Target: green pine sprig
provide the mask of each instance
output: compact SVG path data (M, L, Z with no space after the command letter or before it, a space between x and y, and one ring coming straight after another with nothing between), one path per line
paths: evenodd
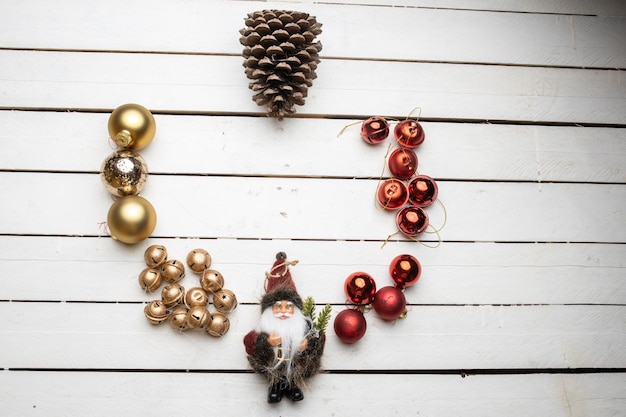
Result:
M313 298L309 296L304 300L303 305L302 311L304 315L310 317L318 331L322 333L325 332L326 329L330 320L332 308L329 304L325 305L321 312L317 315L315 310L316 306L315 302Z

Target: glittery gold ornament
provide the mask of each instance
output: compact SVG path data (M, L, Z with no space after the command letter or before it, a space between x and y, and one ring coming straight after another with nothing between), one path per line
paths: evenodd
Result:
M122 242L129 244L135 244L149 237L153 231L156 225L157 216L153 206L145 198L135 195L120 198L113 203L108 212L107 222L111 237Z
M187 290L185 297L185 303L188 307L197 306L207 306L209 301L209 297L205 290L199 287L194 287Z
M109 135L119 146L135 150L141 149L145 147L153 140L156 130L156 124L152 113L147 109L140 105L131 103L120 106L113 111L109 118L108 125Z
M148 169L145 160L136 152L129 150L119 150L109 155L102 163L100 177L102 182L108 191L112 194L119 197L129 195L135 195L139 193L145 185L148 174Z
M222 313L217 312L212 314L211 315L211 321L206 328L206 332L210 335L214 337L220 337L226 334L230 327L230 322L227 316Z
M206 269L210 267L212 260L210 254L206 250L202 249L195 249L190 251L186 259L187 264L192 271L196 273L202 273Z
M185 291L184 287L177 283L170 283L163 287L161 294L161 299L163 303L166 307L170 308L182 303L184 299Z
M147 292L152 292L156 290L162 284L162 279L160 270L153 268L147 268L141 271L138 277L139 284L142 289Z
M159 324L166 320L168 316L167 308L162 302L158 300L154 300L147 304L144 309L144 314L151 324Z
M160 266L167 261L167 249L162 245L151 245L145 250L144 255L144 259L148 267L156 268Z
M184 266L181 261L175 260L167 260L162 266L162 270L161 274L164 279L172 283L179 282L185 275L185 271Z
M178 331L183 331L187 329L187 317L188 309L184 305L180 305L174 309L171 313L169 317L169 322L172 327L173 328Z
M232 311L237 307L238 303L235 295L233 291L226 289L221 289L214 294L213 299L213 303L215 308L220 312L224 313L228 313Z
M218 291L223 288L224 283L224 279L221 273L215 270L208 269L204 270L200 279L200 283L202 288L209 293L214 293Z
M211 315L205 306L196 305L190 308L188 312L187 311L186 324L188 329L194 329L199 328L203 329L207 327L211 322Z

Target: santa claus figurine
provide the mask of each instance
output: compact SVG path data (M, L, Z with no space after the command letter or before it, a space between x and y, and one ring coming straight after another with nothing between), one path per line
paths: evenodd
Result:
M314 323L312 310L303 313L303 301L297 291L289 269L289 265L295 265L296 261L288 261L285 252L279 252L270 272L266 273L265 295L261 299L261 316L258 326L244 337L244 343L249 362L254 371L267 377L270 385L267 399L269 403L278 403L285 396L293 401L303 400L303 388L306 380L318 372L325 343L325 333Z

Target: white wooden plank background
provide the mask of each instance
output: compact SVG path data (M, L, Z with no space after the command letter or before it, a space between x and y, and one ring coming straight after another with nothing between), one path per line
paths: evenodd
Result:
M0 4L0 278L0 404L7 415L136 415L208 413L227 415L621 416L626 408L626 213L626 78L626 6L620 1L373 0L336 2L182 1L90 2L26 0ZM356 345L342 345L330 329L322 374L314 377L302 403L266 404L266 383L248 369L241 339L256 321L264 274L279 249L301 262L292 270L301 293L333 306L333 315L344 309L343 279L356 269L371 272L380 286L389 285L388 263L398 253L413 253L424 266L421 281L406 291L410 314L403 320L386 324L369 311L367 335ZM248 12L266 8L298 9L313 13L323 25L322 61L305 106L283 122L267 119L251 99L241 64L238 30ZM205 247L240 302L229 333L221 339L149 325L143 316L143 305L158 295L142 293L137 283L144 249L155 242L168 246L171 258L183 260L190 249ZM383 167L386 146L369 146L359 139L359 121L373 115L403 118L417 106L428 139L417 149L420 172L437 179L448 219L440 235L424 234L424 245L395 235L383 247L382 242L394 229L393 214L375 209L372 196ZM113 150L105 128L110 111L124 102L138 102L153 110L157 123L157 138L142 152L151 173L143 195L155 205L160 220L152 238L132 247L112 241L101 226L111 201L98 178L100 163ZM435 227L444 224L444 208L436 203L427 210ZM198 278L189 272L182 285L195 286Z

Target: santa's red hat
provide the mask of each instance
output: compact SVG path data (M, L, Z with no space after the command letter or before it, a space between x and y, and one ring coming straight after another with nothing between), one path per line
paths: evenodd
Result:
M299 295L289 269L289 265L295 265L298 261L288 261L287 256L285 252L280 252L276 254L276 259L270 271L266 273L266 279L265 288L266 292L261 301L261 307L263 311L278 301L286 300L291 302L300 309L302 309L303 303L302 299Z

